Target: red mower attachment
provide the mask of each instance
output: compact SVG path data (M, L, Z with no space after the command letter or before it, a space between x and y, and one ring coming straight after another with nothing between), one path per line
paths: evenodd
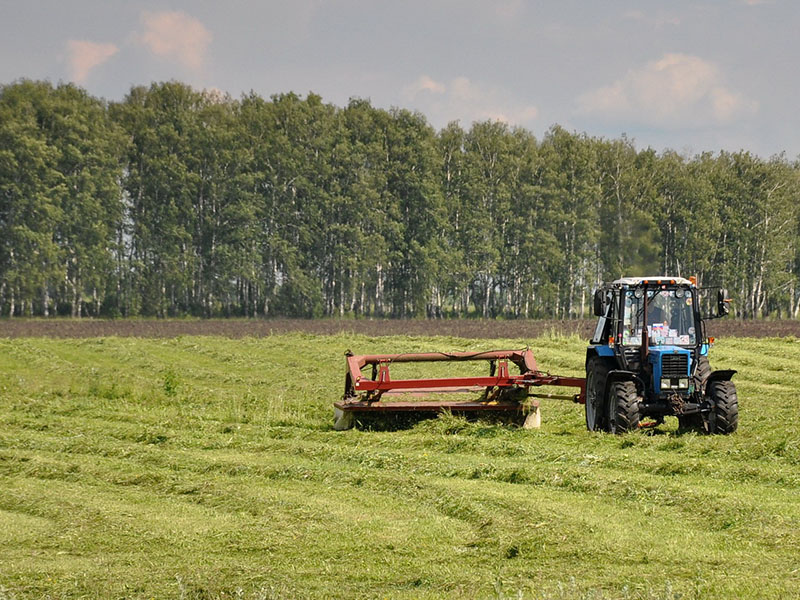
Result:
M552 375L539 371L532 351L527 348L523 350L500 350L480 352L443 352L367 355L353 355L350 351L346 353L347 366L343 399L334 403L335 429L342 430L353 427L356 415L388 413L434 413L449 411L455 414L474 414L506 412L525 418L525 427L539 427L540 417L538 400L528 401L528 397L537 398L541 397L572 400L579 403L585 403L585 378ZM395 363L428 362L459 362L464 361L489 361L489 376L457 377L425 379L391 379L390 366ZM383 396L401 394L427 395L445 392L465 392L482 391L481 397L471 401L411 401L385 402ZM560 386L580 388L580 392L572 396L529 393L530 386ZM518 368L520 375L512 375L509 370L509 362ZM371 376L365 377L361 370L371 365Z

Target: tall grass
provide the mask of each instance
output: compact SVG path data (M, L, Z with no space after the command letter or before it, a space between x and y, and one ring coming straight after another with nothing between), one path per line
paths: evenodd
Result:
M670 421L653 432L615 436L585 432L581 407L562 401L542 400L543 426L539 432L448 416L396 431L332 431L332 403L342 393L345 349L363 353L533 347L542 369L561 374L582 374L584 341L555 334L533 339L471 340L449 338L290 334L237 340L209 337L0 340L0 598L55 597L300 598L788 598L800 590L800 528L799 341L792 339L728 339L718 342L711 359L714 368L736 368L741 410L740 432L724 438L680 433Z

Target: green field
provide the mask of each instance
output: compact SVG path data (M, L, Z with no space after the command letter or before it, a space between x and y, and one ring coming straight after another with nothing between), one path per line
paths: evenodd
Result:
M788 598L800 596L800 339L723 339L713 348L712 367L739 369L740 431L726 438L677 433L674 418L656 430L617 437L585 431L582 408L566 401L542 400L543 427L537 431L443 417L397 431L332 431L332 403L342 393L345 349L359 353L422 350L461 350L532 346L543 369L568 376L582 374L584 342L575 337L499 340L348 335L318 336L295 334L233 340L220 337L59 339L0 339L0 598L656 598Z

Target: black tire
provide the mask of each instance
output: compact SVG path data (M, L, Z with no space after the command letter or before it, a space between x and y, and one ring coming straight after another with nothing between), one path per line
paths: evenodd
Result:
M709 433L726 435L735 432L738 427L738 398L734 382L729 381L712 381L707 388L707 396L710 400L713 408L709 420Z
M606 404L605 391L607 378L610 367L605 360L599 357L591 357L588 362L586 368L586 391L585 414L586 426L589 431L602 431L607 430L607 421L604 409Z
M711 372L709 361L706 356L699 356L694 374L694 381L695 389L703 391L707 379ZM694 430L702 432L706 432L706 424L703 415L698 413L684 416L678 416L679 430Z
M635 384L631 381L613 381L609 388L609 396L607 405L608 413L608 431L614 434L621 434L638 429L640 417L638 397Z
M711 369L709 361L706 356L700 356L698 359L697 366L694 374L696 389L702 390L708 377L711 373Z

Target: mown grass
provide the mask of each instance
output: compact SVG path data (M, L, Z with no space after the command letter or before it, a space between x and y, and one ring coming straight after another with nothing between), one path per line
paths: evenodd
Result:
M800 589L800 405L800 341L793 339L724 339L714 348L712 367L739 369L740 431L731 437L710 437L680 433L670 421L656 431L616 437L584 431L582 408L564 401L542 400L544 426L538 431L444 417L397 431L332 431L332 403L342 393L345 349L360 353L533 347L542 368L559 374L581 374L584 342L576 337L549 336L532 340L469 340L450 338L286 335L234 340L214 337L66 339L0 339L0 598L56 597L165 598L796 598Z

